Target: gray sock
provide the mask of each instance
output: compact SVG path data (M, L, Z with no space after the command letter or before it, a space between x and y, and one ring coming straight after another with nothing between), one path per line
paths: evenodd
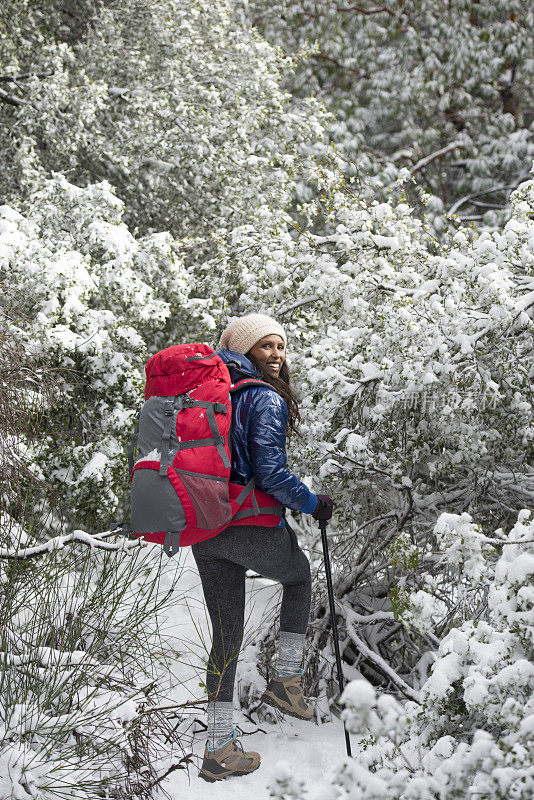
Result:
M207 708L208 716L208 724L207 737L208 749L213 750L217 749L227 742L232 736L233 732L233 702L223 702L217 701L209 703Z
M288 676L298 673L302 659L306 638L306 634L293 633L285 631L280 631L276 671L281 676Z

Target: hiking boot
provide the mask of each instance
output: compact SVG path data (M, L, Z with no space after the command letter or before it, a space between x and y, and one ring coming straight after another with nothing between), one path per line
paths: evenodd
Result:
M203 763L198 776L211 783L228 777L245 775L254 771L260 766L260 755L252 751L245 752L240 744L236 742L237 731L234 730L231 739L220 747L214 750L208 749L208 742L205 748Z
M305 720L309 720L315 715L312 707L307 704L303 696L301 683L303 670L300 670L297 674L286 676L279 676L275 671L273 676L270 680L261 698L265 703L274 707L286 714Z

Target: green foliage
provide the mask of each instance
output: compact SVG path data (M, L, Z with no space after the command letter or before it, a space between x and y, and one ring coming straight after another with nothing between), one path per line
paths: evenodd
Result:
M154 731L148 720L139 728L139 713L144 706L156 704L166 665L158 654L158 614L167 606L172 592L162 574L161 554L139 550L127 559L120 552L106 553L69 548L40 558L9 562L1 571L0 614L4 622L0 639L1 678L0 762L10 774L9 783L20 795L51 799L69 797L88 800L104 789L121 790L133 779L149 788L156 775L151 759L166 748L161 732ZM11 545L20 548L25 540L12 524L2 519L2 533L9 536Z
M396 620L402 620L405 613L410 607L410 602L409 595L406 590L397 586L393 586L389 591L389 597L392 612Z
M399 531L394 540L390 548L391 560L392 565L396 566L405 571L415 572L419 566L423 555L420 549L411 543L409 535L405 532Z

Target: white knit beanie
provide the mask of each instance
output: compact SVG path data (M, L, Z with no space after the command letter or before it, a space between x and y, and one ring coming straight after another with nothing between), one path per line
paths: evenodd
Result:
M225 349L240 353L245 354L259 341L264 337L271 334L276 334L283 338L286 345L286 335L284 330L280 324L274 319L264 314L250 314L245 316L235 319L228 325L221 335L219 343L219 349Z

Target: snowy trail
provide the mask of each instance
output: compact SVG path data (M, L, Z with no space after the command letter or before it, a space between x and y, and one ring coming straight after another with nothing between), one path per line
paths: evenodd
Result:
M173 773L163 786L174 800L181 800L186 790L189 800L203 800L208 796L216 799L249 800L253 798L268 798L270 785L281 761L289 763L293 776L304 780L309 789L306 795L307 800L326 799L329 784L327 777L335 764L340 765L344 751L344 738L342 725L338 720L321 726L296 720L284 721L280 727L261 723L268 732L267 736L260 733L242 739L246 749L256 750L261 754L262 762L258 770L247 776L236 777L210 784L198 778L196 769L191 768L189 780L185 773L179 772ZM195 751L200 755L203 750L203 742L199 741Z
M328 797L328 775L334 766L339 767L345 753L343 724L333 716L331 722L320 725L280 715L276 724L263 720L257 726L266 731L242 736L240 740L246 749L259 751L262 759L260 768L250 775L237 777L210 784L198 778L196 765L191 767L188 774L184 771L173 772L162 786L174 800L182 800L185 791L191 800L209 797L249 800L251 796L268 799L270 785L281 761L287 762L294 777L304 780L308 788L307 800L318 800ZM175 672L176 684L170 695L175 702L201 698L202 691L198 684L205 674L202 659L206 654L201 638L209 646L210 637L200 582L191 553L188 547L180 555L179 598L164 624L164 637L166 644L182 654ZM247 594L245 642L247 638L247 630L253 630L270 619L278 606L280 590L278 586L268 580L247 580ZM238 679L257 679L254 672L255 655L252 648L244 646L240 656ZM192 748L200 764L204 749L205 736L202 732L196 735ZM256 729L236 708L233 721L245 732ZM192 715L205 721L205 714L196 710Z

